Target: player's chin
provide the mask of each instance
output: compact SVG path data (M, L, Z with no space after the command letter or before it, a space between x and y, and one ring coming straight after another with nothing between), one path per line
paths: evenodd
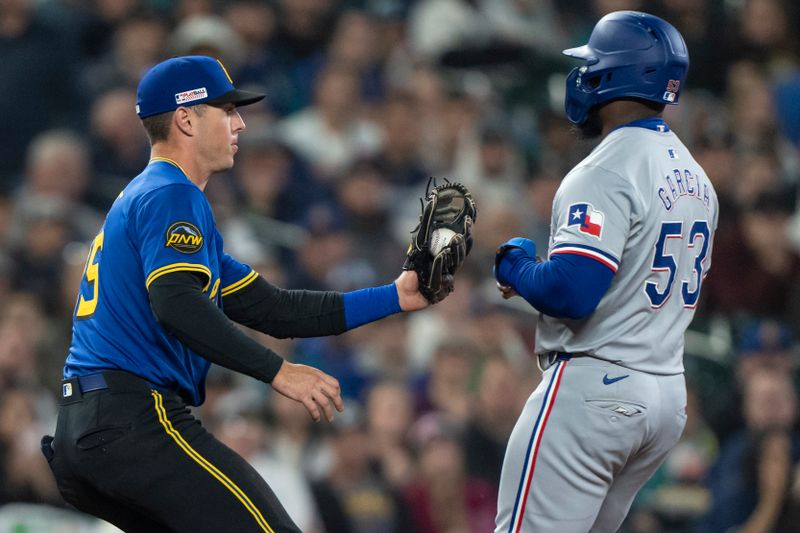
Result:
M220 159L215 166L212 172L223 172L231 169L234 165L234 159L232 154L228 158L224 159Z
M235 159L235 155L237 151L235 146L232 146L233 150L227 154L224 158L221 158L220 165L224 167L219 170L227 170L231 169L234 165Z

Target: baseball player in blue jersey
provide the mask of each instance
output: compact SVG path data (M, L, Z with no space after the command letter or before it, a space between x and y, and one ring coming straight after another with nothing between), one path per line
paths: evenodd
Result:
M707 175L661 117L665 105L677 104L690 61L681 33L663 19L644 13L625 11L608 14L597 23L586 45L563 52L583 62L566 79L566 114L586 137L603 137L599 145L565 177L554 198L548 258L539 260L534 242L517 237L500 246L494 267L499 288L505 297L520 295L539 311L535 347L544 378L526 404L510 437L501 476L495 533L540 532L576 533L617 531L637 493L678 440L684 428L686 395L682 361L684 333L694 314L703 280L709 270L713 237L718 218L718 200Z
M66 501L82 511L96 515L128 531L246 532L299 532L267 484L253 468L204 429L187 408L204 402L204 380L212 362L267 382L281 394L303 403L314 419L333 419L334 409L343 410L338 381L314 368L290 363L237 330L234 321L279 338L336 334L396 312L420 309L429 304L418 291L417 274L404 271L393 284L345 293L280 290L226 253L209 204L203 191L212 174L232 167L238 138L245 125L236 107L257 102L265 96L235 89L222 63L205 56L171 58L147 71L138 88L137 109L152 143L152 157L146 168L118 196L91 247L74 312L73 338L66 362L55 438L45 437L41 445Z

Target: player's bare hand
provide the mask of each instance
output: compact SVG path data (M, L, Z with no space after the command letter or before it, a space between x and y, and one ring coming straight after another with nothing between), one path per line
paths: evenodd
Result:
M511 287L497 283L496 285L498 290L500 291L504 299L509 299L519 294Z
M341 413L344 409L339 382L334 378L315 368L304 365L291 363L284 361L280 369L271 383L273 389L283 395L304 405L315 422L321 421L322 413L329 422L334 419L334 408Z
M403 311L414 311L422 309L429 305L428 301L419 291L419 285L417 273L414 271L403 271L395 281L398 293L400 306Z

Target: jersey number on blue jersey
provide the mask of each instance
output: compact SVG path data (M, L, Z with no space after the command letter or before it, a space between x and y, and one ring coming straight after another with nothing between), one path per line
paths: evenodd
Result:
M84 278L81 285L83 289L84 284L91 286L92 296L89 300L85 299L81 291L79 295L76 311L76 318L83 320L91 318L94 314L98 303L99 285L99 254L103 246L104 236L104 232L100 232L94 240L89 254L84 272Z
M668 280L663 291L659 291L658 283L651 281L645 282L645 292L653 308L660 308L669 299L678 272L678 265L673 254L667 252L667 244L671 238L683 239L683 222L662 222L661 231L655 247L655 253L651 269L655 272L669 272ZM681 280L681 291L684 307L694 308L697 304L704 275L704 261L708 254L710 242L710 230L707 220L697 220L691 226L687 241L687 247L695 250L698 238L702 238L702 244L694 260L692 273L689 281ZM691 284L695 284L695 290L690 289Z

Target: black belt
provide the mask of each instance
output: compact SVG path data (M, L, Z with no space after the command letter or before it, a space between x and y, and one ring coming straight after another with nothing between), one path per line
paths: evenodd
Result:
M546 370L558 362L563 361L568 361L573 358L582 357L592 357L585 353L573 353L554 351L538 354L537 358L540 370Z

